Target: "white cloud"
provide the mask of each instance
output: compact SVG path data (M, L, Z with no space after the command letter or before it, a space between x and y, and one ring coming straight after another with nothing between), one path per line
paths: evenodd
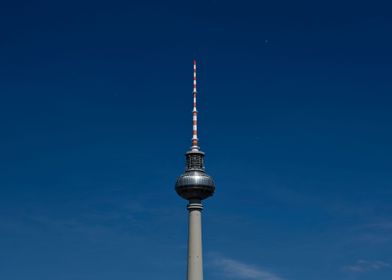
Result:
M378 270L386 268L391 268L392 266L392 264L382 261L376 260L378 261L371 261L359 260L354 264L343 267L349 271L358 273L363 272Z
M211 265L222 273L227 277L238 279L244 279L265 280L283 280L283 279L274 274L259 267L247 264L231 259L219 256L215 256L211 263Z

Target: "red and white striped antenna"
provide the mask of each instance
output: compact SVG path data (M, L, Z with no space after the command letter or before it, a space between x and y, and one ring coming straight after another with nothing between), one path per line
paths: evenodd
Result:
M193 117L193 128L192 145L191 149L194 150L199 150L198 142L197 125L197 99L196 80L196 60L194 60L193 63L193 109L192 113Z

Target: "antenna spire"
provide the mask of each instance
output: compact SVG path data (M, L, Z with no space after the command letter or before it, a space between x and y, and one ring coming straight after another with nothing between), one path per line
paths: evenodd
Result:
M197 124L197 99L196 80L196 60L194 60L193 63L193 109L192 113L193 117L193 128L192 145L191 149L194 150L199 150L198 143Z

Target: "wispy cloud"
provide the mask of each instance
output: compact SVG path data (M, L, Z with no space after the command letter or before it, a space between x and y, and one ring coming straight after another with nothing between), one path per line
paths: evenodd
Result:
M392 221L390 220L386 220L384 221L373 223L366 224L362 226L362 228L369 229L375 229L379 230L388 231L392 230Z
M239 261L224 257L220 256L214 256L210 264L211 266L218 270L218 272L224 274L225 277L237 279L244 279L265 280L285 280L277 275L260 267L244 263Z
M384 221L380 221L372 223L365 224L355 228L354 229L358 232L357 237L358 240L368 242L366 243L379 244L384 244L392 242L392 221L390 220L386 220Z
M358 260L355 264L349 265L344 267L345 270L352 272L359 273L363 272L379 270L392 267L392 264L390 263L378 260L374 261Z

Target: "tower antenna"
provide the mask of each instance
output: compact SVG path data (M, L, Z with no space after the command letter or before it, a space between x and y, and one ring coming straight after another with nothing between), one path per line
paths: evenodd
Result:
M197 91L196 87L197 83L196 76L196 60L193 60L193 109L192 113L193 117L193 128L192 145L191 149L194 150L199 150L198 141L198 133L197 116L198 112L197 111Z

